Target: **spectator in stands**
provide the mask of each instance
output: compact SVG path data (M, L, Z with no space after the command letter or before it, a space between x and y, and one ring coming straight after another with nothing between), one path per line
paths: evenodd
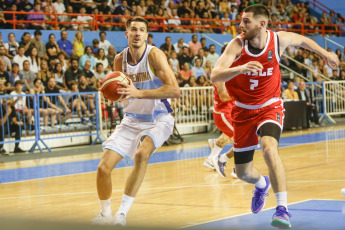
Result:
M79 95L73 95L69 100L69 108L71 109L72 113L76 110L78 114L78 115L81 119L83 116L83 112L85 112L86 116L90 118L90 114L84 102ZM76 81L72 81L71 84L71 88L70 93L77 93L79 92L78 88L78 84Z
M148 45L157 46L152 42L153 40L153 36L150 32L148 35L147 43Z
M18 5L18 10L22 12L32 12L32 11L34 7L32 3L28 0L22 0ZM25 19L27 15L26 15L22 18Z
M92 44L93 42L92 50L94 56L99 49L99 40L97 39L93 39Z
M58 54L60 51L59 46L56 41L55 39L55 35L54 34L50 34L49 37L49 41L46 45L47 54L49 58L49 65L55 65L56 62L58 58Z
M340 75L338 79L336 79L342 81L345 80L345 69L343 69L340 71Z
M66 9L64 4L62 0L55 0L57 1L53 3L53 7L55 12L59 14L61 14L65 13ZM58 15L60 16L57 16L58 21L63 21L63 17L65 16L61 15ZM61 50L61 47L60 48Z
M30 54L31 49L34 47L35 47L35 39L31 37L30 33L26 32L24 32L23 36L22 34L21 42L19 42L19 46L23 46L24 48L25 54L24 52L25 56L29 56Z
M68 58L72 55L73 51L73 46L71 42L71 41L68 40L68 35L67 31L63 30L62 32L61 30L61 38L57 43L59 47L60 51L61 52L66 56L64 57L68 57Z
M208 18L212 18L212 14L211 16L210 10L209 12L205 7L205 5L204 1L198 1L197 6L194 10L196 16L197 15L200 17L198 18L203 18L203 16L206 12L208 14Z
M94 84L96 79L93 72L91 70L91 63L90 61L86 61L83 67L82 75L85 76L87 81L89 85L93 85Z
M339 77L339 73L338 69L333 69L332 72L332 74L329 78L332 80L337 80Z
M13 15L14 14L7 14L6 13L5 18L8 22L9 20L14 21L12 20L19 21L24 19L20 16L22 15L17 14ZM16 4L12 4L9 10L9 11L16 12L20 11L19 10L17 11L17 6ZM23 29L25 28L25 24L23 23L16 23L16 29ZM13 29L13 23L11 23L7 22L8 26L9 29Z
M206 71L202 68L201 64L201 60L200 58L196 58L195 60L195 64L192 68L191 71L192 69L193 74L197 79L201 76L204 76L206 79Z
M138 6L137 7L136 15L138 16L142 16L142 17L146 16L147 7L145 1L146 0L141 0Z
M177 42L173 45L174 47L174 49L177 54L181 54L182 53L182 49L184 46L188 47L188 44L184 43L184 39L183 38L179 38L178 41L179 42Z
M15 95L18 97L13 97L14 107L16 112L19 113L20 117L26 118L27 124L31 124L32 106L33 105L32 103L28 105L32 105L31 106L29 109L26 104L26 96L21 96L26 94L23 92L22 91L23 87L23 83L22 80L16 80L14 84L14 91L11 92L10 95Z
M212 80L210 79L211 73L213 68L211 63L210 61L206 61L206 63L204 67L203 67L206 73L206 80L208 81Z
M188 64L187 62L182 65L182 68L179 75L180 77L180 81L179 85L180 87L184 87L184 86L188 81L191 76L196 77L192 74L194 73L190 70L189 63Z
M35 36L34 42L35 46L37 49L38 54L37 54L40 59L43 59L48 60L49 58L46 52L46 45L41 39L42 34L40 30L36 30L34 33L34 38ZM32 50L34 47L31 48L31 49ZM29 56L28 54L27 56Z
M76 16L67 15L63 15L61 18L61 22L71 22L76 20ZM71 24L62 24L61 23L60 28L66 30L72 29L73 25ZM70 5L68 5L67 8L67 14L73 14L73 7Z
M53 22L54 20L54 14L53 16L51 11L50 13L50 7L47 5L43 7L43 13L47 13L45 14L44 15L44 21L46 22L45 25L45 29L47 30L51 30L52 28L52 24L48 23L50 22Z
M6 29L10 27L9 23L8 25L7 22L4 15L3 11L0 9L0 29Z
M93 51L91 46L86 46L85 49L85 54L80 58L79 63L79 68L82 69L82 68L87 60L91 62L91 69L93 69L94 68L96 64L96 60L94 56L93 55Z
M69 116L71 111L68 107L67 104L61 95L57 95L59 96L53 96L49 97L50 101L56 108L63 109L65 113L66 118L67 117ZM47 86L44 90L44 91L46 94L55 93L64 93L65 91L64 89L60 89L54 78L50 78L48 81ZM64 112L60 110L58 116L61 112L62 113Z
M127 0L122 0L120 5L116 7L113 13L113 15L124 15L125 10L130 10L130 9L127 3ZM120 21L119 18L114 18L114 20L113 18L114 22L118 22Z
M25 51L23 50L25 50L23 46L20 46L18 50L18 54L13 58L13 63L19 64L18 65L20 70L24 69L23 68L23 63L25 60L29 60L24 54Z
M0 115L0 142L3 142L5 137L10 136L13 131L15 134L15 140L18 141L21 139L21 131L20 126L23 126L23 122L17 120L17 116L15 110L16 109L12 106L12 102L11 98L3 98L2 103ZM20 148L19 147L19 142L15 143L14 153L21 153L26 152ZM0 144L0 153L5 155L9 155L3 147L3 144ZM3 91L4 86L3 82L0 82L0 90Z
M108 0L101 0L102 4L98 5L97 9L98 9L100 15L111 15L111 9L108 5ZM110 30L112 26L110 25L100 25L100 29L103 30ZM101 19L105 22L110 23L112 18L111 17L107 17L103 16Z
M84 55L84 40L83 35L81 31L77 31L74 38L73 45L73 54L78 55L76 56L80 57Z
M190 77L184 85L183 87L198 87L198 83L197 85L195 76L191 75ZM191 98L192 103L194 103L194 100L195 96L193 95L189 95ZM186 106L190 107L187 105L186 105ZM187 101L186 99L185 101Z
M111 43L107 40L106 39L106 32L102 31L99 34L100 39L99 42L99 48L102 48L104 51L106 56L107 54L108 56L108 50L111 45Z
M302 78L299 85L298 84L298 88L296 91L300 100L302 101L306 101L307 107L307 116L309 121L311 121L312 120L312 116L310 115L313 115L313 122L314 121L316 125L319 125L319 121L317 108L316 108L315 104L312 103L312 95L310 91L306 88L306 84L304 80ZM308 122L308 126L309 128L309 124Z
M91 30L91 25L90 25L93 21L93 17L86 15L86 8L85 6L81 6L80 10L80 14L81 15L77 16L76 22L85 23L89 23L87 24L78 24L75 28L74 26L74 30Z
M8 34L8 42L4 44L6 51L7 55L5 55L11 59L13 59L15 55L16 56L18 49L19 45L18 42L15 41L15 37L14 32L13 34L12 32Z
M299 100L299 98L297 92L294 91L294 85L293 81L290 80L288 83L287 89L283 91L282 96L283 94L282 98L285 100Z
M312 76L315 82L316 81L320 80L319 74L321 73L319 68L318 61L315 57L312 61L312 65L311 67L313 71L312 72Z
M297 72L297 73L301 73L303 76L307 76L307 72L305 68L302 65L298 64L300 63L302 63L303 65L304 61L303 50L302 48L299 48L297 52L297 54L294 58L294 60L298 61L296 62L291 61L290 64L290 68ZM298 62L300 62L298 63L297 62Z
M1 44L0 47L0 61L2 60L6 62L6 69L7 71L11 71L11 61L6 55L5 57L6 51L5 47Z
M211 44L209 48L210 52L207 56L207 61L208 59L211 63L213 67L214 67L214 66L219 58L219 55L214 51L216 51L215 46L216 45Z
M85 76L84 75L80 75L78 79L78 89L80 93L85 92L93 92L98 91L90 85L88 83ZM85 104L88 110L95 114L95 107L94 98L95 98L94 94L87 94L83 95L82 93L81 98L82 100Z
M176 79L178 79L180 70L178 58L177 60L177 53L174 51L172 51L171 56L172 57L168 59L169 64L173 71L175 75Z
M99 49L97 53L96 52L96 56L95 60L96 64L98 63L102 63L103 65L103 66L105 73L107 73L111 71L112 70L110 66L109 65L108 59L106 58L105 53L103 49Z
M53 77L53 76L48 67L48 62L46 60L42 60L41 63L40 70L37 74L37 78L41 80L44 85L45 87L49 78Z
M102 63L97 63L96 66L95 70L94 75L96 79L104 79L105 75L103 65Z
M185 32L190 32L189 29L186 29L180 26L181 24L181 22L177 14L177 9L172 9L172 14L170 19L168 19L168 25L173 25L178 27L173 27L169 28L169 31L178 33Z
M192 61L192 65L195 66L195 61L198 57L200 59L202 68L204 66L205 66L207 60L205 56L205 53L203 48L200 48L198 51L198 55L195 56Z
M191 40L188 44L188 46L190 50L190 57L192 57L192 58L198 54L198 50L201 48L202 48L200 43L198 42L198 38L196 34L192 35L192 42Z
M58 62L58 63L55 64L54 72L53 73L53 77L55 81L55 84L57 88L67 92L68 90L65 80L65 74L62 68L62 64ZM48 79L48 83L49 85L49 81Z
M106 57L108 60L109 65L111 69L112 70L113 70L113 66L115 57L117 54L116 50L115 50L114 46L109 46L108 53L108 55Z
M82 74L82 70L79 69L79 63L78 59L72 56L71 60L71 64L69 68L66 70L65 75L65 79L68 89L71 90L72 88L72 81L74 81L76 82L78 78L78 76Z
M25 60L23 64L23 71L22 69L19 73L23 76L23 84L24 82L23 88L23 92L28 93L31 91L29 90L33 88L33 82L35 78L36 80L36 75L33 71L29 70L31 69L30 62L31 61Z
M29 57L28 58L30 64L30 68L32 72L36 75L39 72L40 68L41 60L38 56L37 48L35 47L31 49L31 52Z
M168 35L165 39L165 43L160 46L160 49L164 52L168 59L169 57L170 59L171 53L171 52L175 50L173 45L172 44L171 37L169 36Z
M180 63L180 69L182 69L182 66L186 63L191 64L191 60L192 60L190 56L190 49L186 46L185 45L182 49L182 54L178 55L179 65Z
M181 19L181 25L183 26L190 26L192 25L192 21L187 19L193 17L191 16L190 15L187 11L185 14L184 12L183 18L187 18L185 19ZM187 27L185 27L184 33L185 32L191 33L191 29Z
M193 12L190 8L189 3L187 0L184 0L183 3L183 5L179 6L177 10L178 15L181 19L182 18L186 15L184 14L187 13L189 14Z
M44 24L45 19L43 14L36 14L38 13L42 13L41 8L41 4L37 2L36 2L33 9L29 11L32 12L33 12L33 14L29 14L27 18L27 20L32 21L38 21L36 22L32 22L27 25L28 29L43 29L43 30L47 29L45 22Z
M69 0L69 4L73 10L73 13L77 13L80 11L80 7L81 8L84 1L82 0Z
M61 52L61 49L60 52L58 55L58 64L59 62L62 66L62 70L65 72L69 66L69 61L65 59L65 57L64 53Z
M200 37L200 42L202 49L203 47L204 52L208 52L207 53L205 56L207 57L209 50L209 49L206 45L206 38L202 37L201 39Z
M10 78L9 79L9 74L6 70L6 62L4 60L0 60L0 81L4 83L5 89L6 91L13 90L11 87Z

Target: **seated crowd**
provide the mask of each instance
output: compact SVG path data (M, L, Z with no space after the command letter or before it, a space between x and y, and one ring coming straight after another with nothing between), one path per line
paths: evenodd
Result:
M74 0L57 0L53 2L52 0L35 0L34 2L27 0L20 1L18 5L15 0L1 0L0 11L57 13L61 14L66 13L70 14L75 13L79 13L79 15L56 15L61 30L61 28L83 31L84 30L93 30L94 19L96 21L100 30L124 30L124 26L120 25L110 25L106 23L126 23L126 17L109 17L113 15L152 17L149 20L151 32L156 32L163 31L163 26L167 26L165 32L192 32L192 27L193 23L190 18L197 20L195 24L202 27L197 27L196 32L203 33L228 33L235 34L239 28L240 12L249 5L256 4L263 4L271 11L271 24L268 26L272 29L301 29L301 25L304 24L307 35L315 35L319 33L322 25L327 25L325 29L336 31L339 29L331 25L344 25L344 20L342 16L333 11L325 12L318 18L311 15L310 7L308 2L299 2L292 4L291 0L279 0L275 1L263 0L221 0L217 1L195 0L113 0L90 0L86 1ZM13 24L10 20L24 20L37 21L37 23L17 23L16 28L22 29L26 28L31 29L54 29L54 25L55 15L23 14L17 14L14 19L12 14L6 14L0 13L0 28L13 28ZM198 19L217 19L213 21L199 21ZM221 30L221 24L220 20L223 20L224 30ZM330 34L338 35L340 33L332 32L326 32ZM154 19L159 17L164 19ZM345 30L343 26L341 30Z

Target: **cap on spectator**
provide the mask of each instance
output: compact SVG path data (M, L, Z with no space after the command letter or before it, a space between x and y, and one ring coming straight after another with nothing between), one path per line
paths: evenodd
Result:
M15 81L15 85L14 83L15 87L17 85L23 85L23 82L20 80Z

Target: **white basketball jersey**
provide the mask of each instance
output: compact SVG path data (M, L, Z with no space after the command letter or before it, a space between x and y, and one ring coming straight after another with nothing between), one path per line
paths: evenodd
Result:
M127 62L128 53L130 52L128 46L123 52L122 72L126 74L132 81L137 89L144 89L142 90L155 89L160 87L163 85L159 78L154 74L153 69L150 65L148 56L149 56L150 51L156 47L150 45L146 45L146 48L142 56L139 61L136 65L132 65ZM151 121L155 119L159 114L166 113L171 113L172 111L170 103L167 99L143 99L131 98L131 99L124 101L124 112L129 116L142 120Z

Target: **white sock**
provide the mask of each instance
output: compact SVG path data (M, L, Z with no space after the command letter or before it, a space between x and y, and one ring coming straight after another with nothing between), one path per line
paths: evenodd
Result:
M226 153L225 153L221 155L219 160L220 160L221 163L227 162L230 158L228 158Z
M261 175L259 181L255 183L255 185L257 188L261 188L261 189L266 187L266 182L265 178Z
M110 203L110 199L106 199L108 200L100 200L100 205L101 211L104 216L110 216L112 215L112 211L110 205L111 201Z
M134 197L126 196L128 195L123 194L123 198L122 199L121 204L118 211L116 212L119 213L124 213L126 216L134 200Z
M218 157L222 149L223 148L221 148L216 145L215 145L212 151L211 152L211 153L208 158L214 157Z
M276 198L277 202L278 207L279 205L284 206L287 210L287 192L277 192L279 193L275 193Z

